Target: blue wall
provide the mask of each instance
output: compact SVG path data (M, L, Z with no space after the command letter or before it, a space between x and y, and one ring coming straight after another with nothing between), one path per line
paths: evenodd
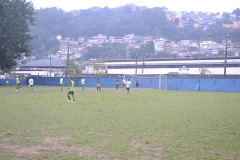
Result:
M167 78L167 90L173 90L196 91L201 91L222 92L240 92L240 78L199 78L201 79L195 78ZM60 80L60 78L52 77L34 77L34 85L51 86L59 86ZM159 85L159 83L158 78L141 78L140 80L139 78L140 84L140 88L149 88L158 89ZM101 84L101 88L115 88L116 77L103 77L99 78ZM96 83L97 79L96 77L87 77L85 83L85 87L96 87ZM75 86L80 87L81 85L81 78L76 78L72 79L75 81ZM20 79L21 84L23 85L27 85L28 83L28 79ZM69 82L69 78L64 78L64 86L68 86ZM15 85L15 79L9 79L9 84L11 85ZM135 78L129 78L133 85L133 88L135 88ZM6 85L6 83L5 79L0 79L0 85ZM122 83L122 78L119 78L119 87L121 87Z

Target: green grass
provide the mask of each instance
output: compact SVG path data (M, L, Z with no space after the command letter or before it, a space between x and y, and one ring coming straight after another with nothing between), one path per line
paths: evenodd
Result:
M240 159L240 93L202 92L172 91L166 91L147 89L131 89L129 96L124 89L108 89L102 88L102 92L98 92L93 88L87 88L82 92L80 87L75 89L76 103L67 103L67 92L66 88L61 92L59 87L34 86L34 91L30 91L27 86L23 86L23 90L16 92L16 87L12 86L8 87L0 86L0 160L17 159L85 159L170 159L189 159L193 160L198 159Z

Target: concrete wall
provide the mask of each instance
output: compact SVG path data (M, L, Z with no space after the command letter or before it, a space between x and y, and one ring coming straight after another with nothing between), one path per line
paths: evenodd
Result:
M195 78L167 78L167 90L173 90L196 91L201 91L222 92L240 92L240 78L199 78L201 79ZM34 77L34 85L51 86L59 86L60 80L60 78L52 77ZM159 79L157 78L141 78L139 79L140 83L140 88L149 88L158 89L159 87ZM101 88L115 88L116 80L117 77L102 77L100 78L99 79L101 84ZM97 79L96 77L87 77L85 83L85 87L96 87L96 83ZM81 86L81 78L74 78L76 88ZM28 83L28 79L20 79L21 84L23 85L27 85ZM64 78L64 86L68 86L69 84L69 78ZM15 79L9 79L9 84L11 85L15 85ZM6 83L5 79L0 79L0 85L6 85ZM135 78L131 78L130 80L133 84L133 88L135 88ZM119 87L121 87L122 83L122 78L119 78Z

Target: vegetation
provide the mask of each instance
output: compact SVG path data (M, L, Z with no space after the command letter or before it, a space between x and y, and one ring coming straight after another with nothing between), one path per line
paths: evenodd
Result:
M86 88L83 92L79 86L75 90L76 103L67 103L66 88L61 92L59 87L39 86L34 86L34 90L30 91L28 86L23 86L23 90L16 92L14 86L6 87L0 85L0 149L0 155L1 159L72 159L240 159L240 130L239 126L240 120L239 93L202 92L172 91L168 91L141 89L131 89L130 94L127 95L125 89L104 89L103 87L101 93L92 88Z
M5 70L5 71L9 70L17 64L17 60L23 58L23 56L28 56L31 51L32 47L29 42L33 39L33 36L31 36L29 27L30 25L34 25L35 19L35 14L32 3L30 2L26 2L26 0L0 0L0 45L1 43L0 52L0 69Z
M56 49L59 44L56 40L56 35L62 35L62 37L71 37L77 39L78 36L89 37L95 36L99 34L103 34L107 36L122 36L133 33L140 36L152 36L155 38L163 37L177 42L177 41L185 39L206 40L211 40L220 43L224 38L227 31L232 40L236 44L240 44L240 39L238 35L240 34L240 29L232 30L228 30L222 26L222 22L215 25L211 25L209 29L205 31L193 28L193 19L192 24L183 29L176 27L177 20L171 22L166 19L165 12L165 8L159 8L159 7L148 9L141 9L133 10L131 5L126 5L118 9L111 9L107 7L103 8L80 10L74 14L69 12L65 12L61 9L53 8L48 8L36 10L37 14L37 25L32 28L32 34L39 37L33 41L34 48L33 55L44 56L42 52L44 47L45 56L50 52L55 53ZM125 51L127 46L121 45L103 45L103 48L96 47L89 49L88 54L84 54L83 58L78 60L87 60L90 58L100 58L104 59L108 58L111 59L112 57L121 59L126 57ZM138 49L139 55L143 56L148 52ZM134 57L135 53L133 50L129 57ZM229 20L229 15L226 14L226 19ZM165 56L160 53L157 57ZM49 41L55 42L49 45ZM238 12L237 8L234 12ZM191 24L191 18L189 23ZM152 55L154 57L153 52Z
M81 73L81 69L78 64L77 64L75 59L71 59L70 61L69 59L69 65L65 70L65 74L68 76L72 77L76 77L80 75Z
M103 46L101 47L96 46L88 48L88 52L83 54L83 56L78 60L88 60L92 58L95 59L105 59L107 57L109 59L122 59L126 58L125 49L126 51L126 45L120 44L103 44Z

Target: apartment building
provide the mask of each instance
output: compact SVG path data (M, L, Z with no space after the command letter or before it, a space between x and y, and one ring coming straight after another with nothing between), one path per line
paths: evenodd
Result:
M165 41L163 47L165 52L170 53L171 53L172 49L172 46L171 41Z
M154 50L155 52L159 52L164 51L164 46L163 48L164 42L165 40L162 38L158 39L155 39L153 40L154 44Z
M209 41L202 41L204 42L200 43L200 48L207 51L209 49L211 49L212 53L212 55L217 55L219 51L220 45L220 44L215 42Z
M189 46L190 42L190 40L182 40L178 43L182 46Z
M124 42L128 43L130 41L134 39L134 34L128 34L126 35L125 35L123 39L124 39Z
M99 35L92 37L92 38L96 45L97 44L101 44L106 43L107 39L107 36L100 34Z
M153 36L144 36L143 43L144 44L148 43L149 42L153 41Z
M178 44L177 44L173 42L171 42L171 54L178 54L179 47Z

